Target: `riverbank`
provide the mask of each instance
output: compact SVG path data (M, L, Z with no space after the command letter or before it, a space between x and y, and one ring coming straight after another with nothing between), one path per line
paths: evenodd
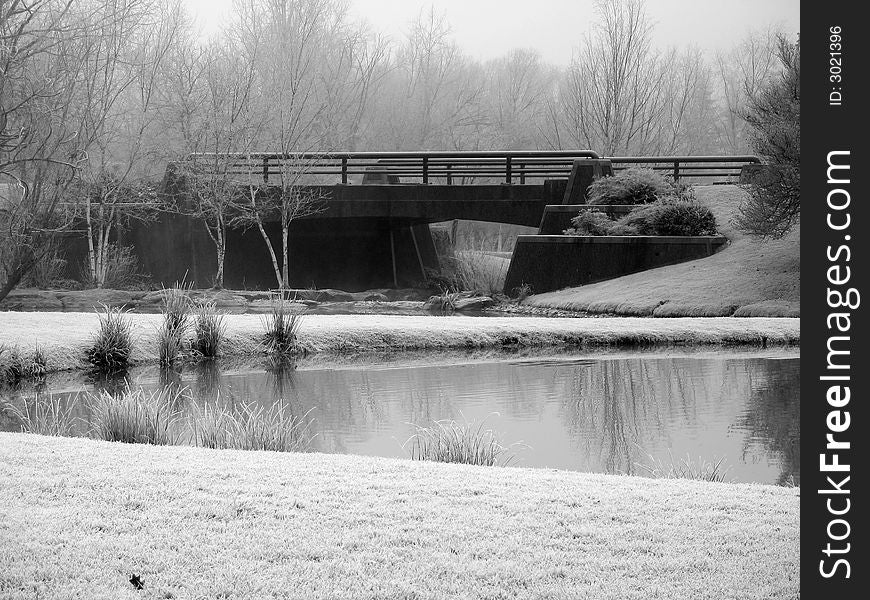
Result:
M800 317L800 224L779 240L763 240L741 233L732 224L747 193L738 186L694 186L698 201L711 209L716 217L719 231L729 239L728 245L717 253L706 258L649 270L598 283L531 296L522 303L526 306L622 315L663 317L714 316L761 317Z
M307 315L303 319L298 336L301 349L310 354L347 354L377 351L438 350L511 347L628 347L662 345L691 345L706 346L729 345L798 345L800 340L800 324L798 319L766 318L683 318L667 319L645 318L603 318L589 319L567 318L349 315ZM99 325L96 313L0 312L0 345L15 346L30 353L38 346L46 357L48 372L84 368L84 353ZM239 357L263 355L263 324L261 315L226 315L226 355ZM163 316L152 314L129 314L134 340L132 365L154 363L157 359L156 332Z
M0 548L0 592L12 600L39 597L177 598L182 597L290 598L476 597L703 598L792 598L799 594L799 489L585 474L541 469L492 468L339 455L289 454L116 444L91 440L0 433ZM136 573L146 586L138 593L127 580Z

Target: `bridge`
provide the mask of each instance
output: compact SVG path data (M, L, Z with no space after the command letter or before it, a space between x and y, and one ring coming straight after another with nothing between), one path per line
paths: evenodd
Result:
M322 210L291 224L291 284L300 287L334 287L349 290L420 285L426 278L427 271L440 268L428 224L459 219L538 227L546 205L577 204L585 201L585 189L594 177L638 165L692 183L736 183L743 165L760 162L754 156L701 156L603 157L590 150L570 151L354 152L191 154L183 161L203 175L225 177L238 186L256 186L259 193L275 193L286 182L323 200ZM199 286L209 283L206 273L213 268L212 249L205 233L174 219L162 239L163 253L143 262L154 273L182 276L182 266ZM234 232L229 240L225 274L227 286L274 287L274 281L264 244L256 232ZM280 247L276 216L265 223L268 233ZM172 255L190 258L174 262Z

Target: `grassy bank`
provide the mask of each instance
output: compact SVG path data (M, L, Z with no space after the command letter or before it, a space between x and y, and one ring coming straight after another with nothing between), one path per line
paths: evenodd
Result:
M593 319L513 317L432 317L359 315L310 315L303 319L299 333L299 344L306 352L339 354L388 350L440 350L496 347L549 346L593 347L600 346L752 344L791 345L799 343L800 328L798 319L702 319L603 318ZM32 351L37 345L46 356L48 371L82 368L86 348L91 344L98 325L98 316L93 313L36 313L0 312L0 344L17 345L24 351ZM228 356L255 356L263 353L263 321L261 315L228 315L225 320L227 340L224 351ZM162 315L129 314L134 341L131 359L133 364L156 363L158 355L156 336Z
M729 245L718 253L706 258L646 271L599 283L532 296L524 303L533 306L637 316L777 316L798 317L800 310L800 226L782 239L763 241L746 235L736 230L731 223L746 192L735 186L704 186L695 188L697 199L711 209L716 217L719 229L729 240Z
M336 455L290 454L116 444L89 440L0 433L0 596L14 600L37 597L138 598L222 597L227 598L498 598L513 597L594 598L792 598L799 594L799 499L797 489L583 474L548 470L478 467ZM132 573L140 576L146 587L137 593L127 581Z

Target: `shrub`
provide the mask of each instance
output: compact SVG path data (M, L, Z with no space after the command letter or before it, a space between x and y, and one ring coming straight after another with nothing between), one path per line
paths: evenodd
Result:
M21 287L33 287L44 289L63 287L64 280L62 279L67 263L61 244L56 237L52 237L46 246L46 250L42 258L35 263L33 267L22 279Z
M587 188L587 204L620 205L645 204L666 197L675 195L676 191L672 182L651 169L633 168L627 168L612 176L597 179Z
M574 227L565 231L565 235L586 236L598 236L609 235L610 230L613 225L613 220L606 214L602 212L594 210L583 210L575 217L571 221Z
M91 435L101 440L129 443L142 443L160 445L175 445L179 440L175 425L179 422L181 412L177 407L186 396L187 389L165 388L152 392L147 392L141 389L132 390L128 387L120 393L114 395L105 391L86 394L85 401L90 410Z
M132 334L131 325L126 316L127 312L119 307L113 308L103 304L103 312L97 312L99 320L99 327L92 345L86 352L87 360L100 371L119 371L124 369L128 366L132 349Z
M299 352L297 335L301 324L304 309L298 309L282 298L271 305L271 311L264 317L264 325L265 329L264 342L268 353L275 355L288 356Z
M582 213L571 222L576 226L564 232L569 235L659 236L699 236L716 234L716 218L708 208L693 202L669 198L634 208L629 214L615 221Z
M668 236L700 236L716 234L716 218L708 208L698 204L686 202L663 203L653 215L653 228L657 235Z
M414 426L416 431L406 443L411 443L410 453L412 460L421 460L489 466L494 466L503 457L502 466L509 464L515 457L508 447L503 446L492 429L483 429L485 421L477 425L467 422L462 424L452 420L434 421L432 427Z
M749 96L746 110L741 115L750 127L750 143L753 149L769 166L764 175L748 186L749 198L741 205L736 224L742 230L757 236L779 238L789 232L800 219L800 41L792 42L781 35L778 39L777 54L783 68L781 73L760 86L758 90Z
M215 302L201 301L194 306L194 336L192 344L192 349L198 356L206 358L214 358L220 355L221 349L225 336L225 330L224 315L217 312Z
M310 410L301 416L295 416L283 403L276 403L267 408L251 403L227 409L193 406L191 426L195 443L200 446L217 449L263 450L285 452L302 452L310 450L314 436L309 431L312 421L308 417Z
M147 288L150 276L142 271L137 257L132 246L119 246L115 244L108 244L106 248L107 258L106 272L103 287L110 289L140 289ZM91 272L89 260L86 256L80 267L80 279L86 286L97 286Z

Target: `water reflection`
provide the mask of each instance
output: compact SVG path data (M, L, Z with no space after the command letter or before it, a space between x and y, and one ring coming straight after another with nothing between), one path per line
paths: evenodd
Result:
M610 473L647 474L640 465L682 456L709 461L724 457L734 481L799 484L799 359L795 353L786 357L654 356L556 358L541 360L504 360L480 363L332 369L294 369L292 365L271 365L266 369L234 368L211 361L180 371L143 371L117 379L90 382L89 387L117 394L127 386L189 388L196 403L233 407L252 402L267 406L280 402L293 414L313 416L314 450L387 456L408 456L402 445L413 432L412 424L428 425L436 419L482 420L501 433L504 443L522 441L530 447L518 453L518 465ZM13 402L26 402L33 392L8 393ZM0 428L11 429L9 419L0 414ZM85 418L87 407L76 407Z

